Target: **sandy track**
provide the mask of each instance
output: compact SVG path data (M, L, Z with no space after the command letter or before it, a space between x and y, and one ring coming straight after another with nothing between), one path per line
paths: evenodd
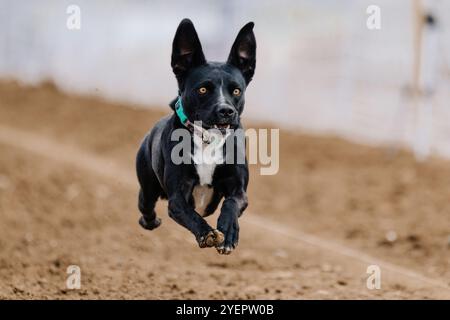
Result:
M273 219L255 215L253 208L242 221L243 238L239 248L231 257L219 257L214 251L197 249L189 234L166 218L164 205L158 208L165 225L153 233L140 230L136 223L135 195L137 187L134 182L134 173L121 157L109 157L110 149L93 153L89 143L83 141L86 132L72 132L69 138L55 135L53 125L47 122L44 127L14 129L9 123L0 127L0 139L2 143L1 174L7 186L0 194L3 221L0 242L2 249L0 269L3 285L0 292L2 297L55 298L79 297L98 298L322 298L386 298L449 297L448 285L437 272L432 277L424 276L413 263L405 268L382 260L390 256L381 254L375 258L367 253L378 253L374 250L358 251L301 231L294 224L272 223ZM64 289L66 264L80 264L83 271L83 289L72 293ZM369 263L380 264L383 275L383 289L379 291L368 291L365 286L365 269ZM119 122L108 124L120 127ZM90 132L95 132L96 127L91 127ZM275 215L266 211L265 216Z

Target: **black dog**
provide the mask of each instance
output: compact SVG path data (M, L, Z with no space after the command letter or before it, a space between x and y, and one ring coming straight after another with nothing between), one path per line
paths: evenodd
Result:
M226 63L206 62L197 33L190 19L184 19L179 25L174 38L171 65L178 81L179 95L170 105L175 112L170 116L161 119L144 139L138 152L136 162L138 179L141 187L138 206L142 214L139 223L144 228L150 230L158 227L161 223L154 210L157 198L167 198L169 216L194 234L200 247L216 247L220 254L229 254L238 245L239 228L238 219L246 208L248 203L246 192L249 175L245 154L243 163L233 163L205 164L195 161L200 152L199 143L195 141L195 131L199 129L203 140L200 144L208 144L207 133L213 128L224 134L232 129L241 129L240 116L244 107L244 92L254 73L256 61L256 42L253 30L254 23L250 22L241 29L232 47ZM172 134L177 129L189 130L190 145L194 147L194 152L187 155L193 159L194 163L174 163L171 156L177 141L173 141ZM203 217L212 214L224 198L216 230L209 226ZM245 145L240 147L237 143L234 156L245 151ZM218 147L226 151L222 140ZM193 125L197 121L201 121L201 127Z

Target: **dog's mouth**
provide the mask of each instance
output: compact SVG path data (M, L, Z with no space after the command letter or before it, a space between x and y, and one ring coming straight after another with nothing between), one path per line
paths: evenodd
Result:
M224 134L228 131L227 130L234 128L233 124L229 123L223 123L209 124L203 123L203 128L207 130L212 129L218 130L223 134Z
M229 124L217 124L213 125L213 128L221 130L226 130L231 128L231 125Z
M227 131L233 128L232 124L230 123L217 123L212 126L213 129L218 130L219 130L222 135L228 134L227 133Z

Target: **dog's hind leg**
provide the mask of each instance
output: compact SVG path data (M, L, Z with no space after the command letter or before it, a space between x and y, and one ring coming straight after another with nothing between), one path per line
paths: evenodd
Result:
M163 193L161 186L153 170L148 166L148 162L145 158L144 147L141 148L138 153L136 163L138 179L141 187L138 200L138 207L142 215L139 220L139 224L145 229L152 230L156 228L161 224L161 220L156 216L155 207L156 202Z
M161 223L161 219L157 217L154 209L158 196L154 194L150 193L145 193L142 188L139 193L138 207L142 215L139 220L139 224L145 229L152 230L158 227Z

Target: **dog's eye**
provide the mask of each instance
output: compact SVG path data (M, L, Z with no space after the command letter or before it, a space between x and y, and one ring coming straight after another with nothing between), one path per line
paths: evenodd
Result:
M197 90L200 95L203 95L207 93L207 89L204 87L202 87Z
M241 94L241 90L237 88L236 87L233 91L233 95L236 96L240 96Z

